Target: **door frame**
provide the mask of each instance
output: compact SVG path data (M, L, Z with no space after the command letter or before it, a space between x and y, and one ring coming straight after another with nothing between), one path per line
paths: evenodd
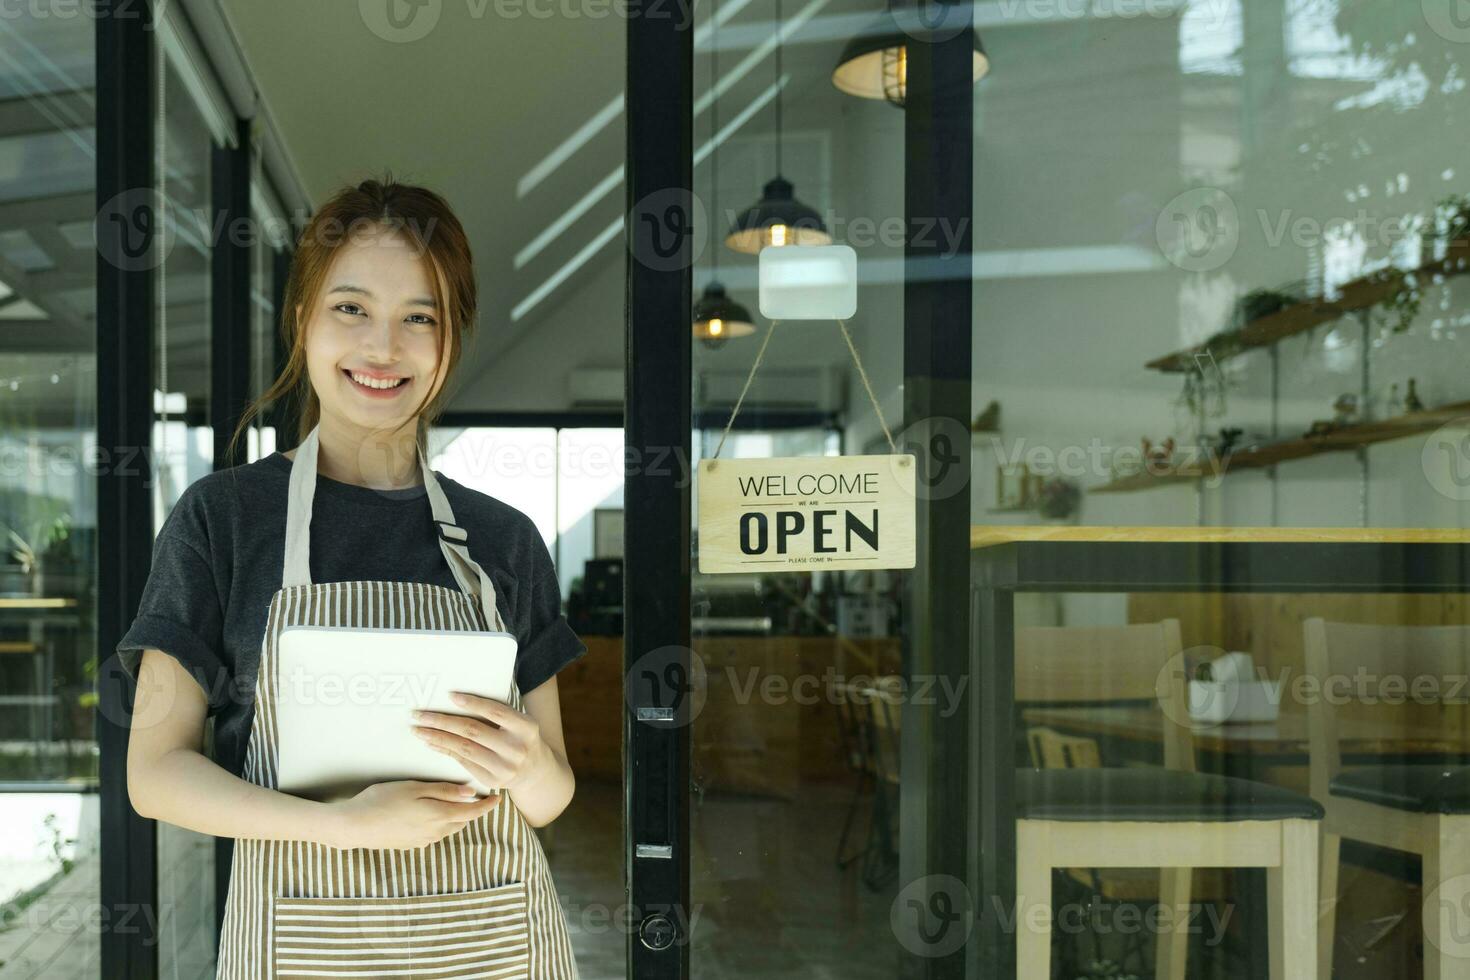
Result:
M632 915L626 950L629 978L684 978L690 976L689 937L680 932L690 920L690 734L687 713L690 667L692 287L693 13L691 0L629 0L627 25L625 261L626 265L624 660L625 864ZM916 0L944 18L936 39L911 39L905 129L904 442L899 450L916 453L921 479L938 483L942 466L959 467L965 478L959 488L918 495L918 559L905 600L904 675L926 674L958 684L972 671L969 577L973 171L973 10L971 0ZM979 781L968 749L977 730L977 693L971 676L968 697L947 717L921 703L903 713L902 760L918 787L902 796L901 870L904 881L957 882L968 902L966 942L942 955L906 942L905 976L979 976L980 942L970 928L987 908L998 925L995 904L973 893L979 840L995 840L995 828L977 828ZM948 241L933 236L944 220L955 233ZM661 243L652 229L681 230Z

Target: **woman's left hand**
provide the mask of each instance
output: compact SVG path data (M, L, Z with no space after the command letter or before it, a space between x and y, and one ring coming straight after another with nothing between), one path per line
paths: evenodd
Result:
M473 717L430 711L414 711L415 733L433 748L459 761L469 773L487 786L511 790L538 770L548 750L542 739L540 724L530 715L498 701L456 691L451 698Z

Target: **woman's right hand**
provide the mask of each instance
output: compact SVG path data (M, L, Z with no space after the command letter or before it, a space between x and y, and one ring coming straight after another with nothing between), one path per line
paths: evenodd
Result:
M473 789L454 782L402 780L372 784L351 798L330 804L334 824L331 845L340 848L408 849L426 847L492 810L500 801L500 794L492 794L480 800L474 799Z

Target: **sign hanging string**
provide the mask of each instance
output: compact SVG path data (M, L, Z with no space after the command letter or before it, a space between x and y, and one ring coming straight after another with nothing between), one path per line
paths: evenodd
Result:
M851 340L849 332L844 321L837 319L842 335L866 392L874 409L891 451L896 453L897 449L892 435L859 356ZM760 347L711 459L717 459L741 407L746 394L761 363L779 320L773 320Z

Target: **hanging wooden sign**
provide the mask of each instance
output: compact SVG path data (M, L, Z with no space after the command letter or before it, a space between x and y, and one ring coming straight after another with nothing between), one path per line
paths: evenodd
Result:
M909 454L744 459L709 459L699 462L698 569L700 573L753 573L790 570L841 569L905 569L914 567L916 530L915 457Z

